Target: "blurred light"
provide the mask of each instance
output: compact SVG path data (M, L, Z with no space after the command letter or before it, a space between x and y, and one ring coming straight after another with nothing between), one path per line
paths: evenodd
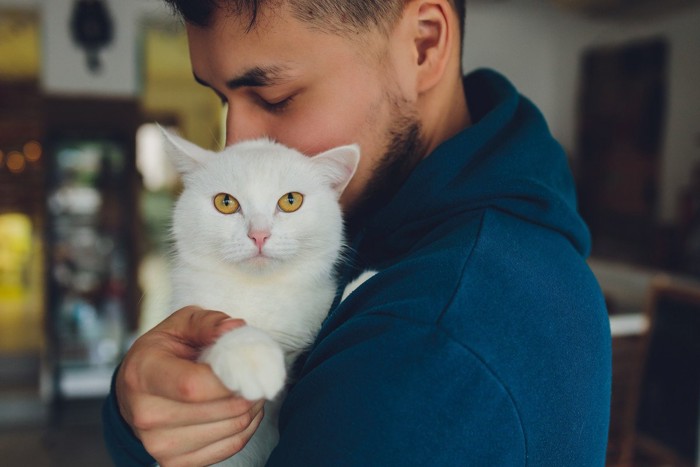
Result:
M24 171L26 164L25 159L23 154L17 151L13 151L8 154L6 163L9 170L14 173L20 173Z
M3 165L4 159L4 153L1 149L0 151L0 169Z
M6 273L0 276L0 284L5 284L9 280L17 284L21 284L22 271L28 261L31 248L31 221L26 215L15 213L0 214L0 270ZM13 274L6 274L8 271Z
M24 152L26 159L30 162L36 162L41 158L42 154L42 147L40 143L33 140L26 143L23 147Z
M160 128L154 124L144 124L137 130L137 146L136 161L137 167L143 178L144 187L151 191L157 191L166 188L172 188L177 182L178 175L167 155L164 148L164 137Z
M6 307L13 303L18 303L18 299L27 295L29 283L27 274L30 264L32 249L32 227L30 219L25 215L17 213L0 214L0 308L5 316L0 316L0 324L12 327L12 323L23 322L21 314L25 307L17 308L16 320L7 321L8 315L4 312L13 312ZM2 329L4 336L7 329Z

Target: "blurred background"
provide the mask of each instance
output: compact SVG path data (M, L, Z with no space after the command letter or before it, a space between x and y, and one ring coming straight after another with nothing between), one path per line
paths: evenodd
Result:
M156 123L173 128L203 147L219 149L224 136L219 99L193 81L183 27L158 0L0 0L0 457L2 466L109 466L101 436L98 408L109 389L111 374L132 341L168 314L167 254L169 214L179 183L163 154ZM608 465L699 466L700 334L700 0L469 0L464 55L465 71L487 66L502 72L541 109L566 152L576 179L581 211L595 239L590 263L607 297L613 337L613 390Z

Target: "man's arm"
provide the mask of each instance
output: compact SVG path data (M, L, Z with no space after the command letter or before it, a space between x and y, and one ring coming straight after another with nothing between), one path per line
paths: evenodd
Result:
M231 320L226 314L187 307L178 311L136 341L125 357L115 376L113 387L103 411L104 432L109 451L117 465L150 465L154 461L171 466L184 465L208 465L229 457L240 450L251 437L262 418L263 401L249 402L236 396L223 386L208 366L196 362L200 349L212 343L222 333L244 324L241 320Z
M352 466L419 465L423 466L478 465L525 465L525 437L517 412L508 392L481 360L432 324L419 324L384 315L358 317L327 335L310 356L299 382L288 395L282 410L280 422L280 441L267 466Z
M136 466L150 466L156 463L155 459L146 451L142 443L135 435L120 413L115 393L114 380L117 377L115 372L110 392L102 407L102 413L103 433L106 445L113 462L117 467Z

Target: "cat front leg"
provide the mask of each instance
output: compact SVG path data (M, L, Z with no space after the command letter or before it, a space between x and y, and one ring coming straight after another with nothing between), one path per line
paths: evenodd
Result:
M284 353L280 345L265 332L252 326L245 326L235 329L223 335L211 346L204 350L199 360L210 365L213 371L227 388L239 394L244 398L250 400L257 400L262 399L273 400L285 385L286 373Z

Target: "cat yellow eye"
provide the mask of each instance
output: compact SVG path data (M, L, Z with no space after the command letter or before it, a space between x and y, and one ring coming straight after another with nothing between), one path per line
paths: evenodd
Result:
M303 194L296 192L290 192L281 197L278 201L278 205L281 210L288 213L294 212L298 210L301 206L303 202Z
M216 209L220 212L224 214L233 214L237 212L240 208L240 204L234 197L229 194L225 193L218 193L214 198L214 205Z

